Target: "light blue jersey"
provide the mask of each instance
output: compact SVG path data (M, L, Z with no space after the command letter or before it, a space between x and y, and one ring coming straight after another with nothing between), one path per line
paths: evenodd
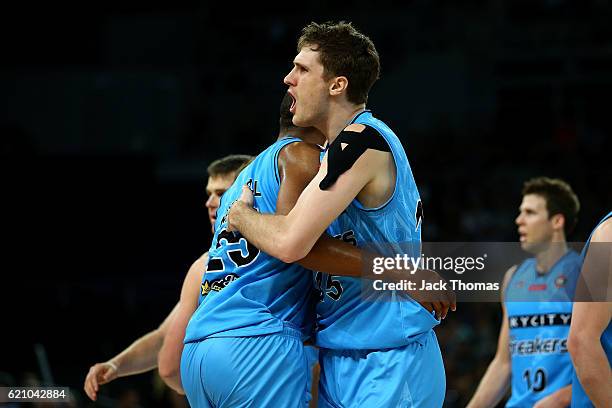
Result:
M530 258L520 264L508 283L505 294L505 305L508 316L509 332L509 350L511 358L511 395L506 407L522 407L533 406L537 401L561 388L570 384L573 370L567 347L567 340L571 321L572 303L581 264L581 257L574 251L568 250L546 274L539 274L536 269L536 258Z
M445 393L445 378L443 361L433 328L440 322L405 293L392 291L378 292L371 290L371 281L315 273L315 280L320 292L320 301L317 307L317 343L320 347L321 378L319 385L319 408L438 407L442 406ZM355 199L328 229L328 234L384 256L403 254L418 257L420 250L422 209L419 194L404 150L396 135L382 122L366 111L357 116L352 123L360 123L371 127L382 136L390 148L396 166L396 179L394 191L390 199L378 208L365 208ZM369 137L378 136L369 132Z
M575 372L574 372L572 380L572 398L571 407L579 408L586 407L593 407L593 405L581 384ZM601 343L607 357L609 365L612 367L612 322L610 322L604 331L601 337ZM581 255L583 260L586 255L593 233L592 232L584 247ZM612 217L612 212L610 212L602 219L593 231L606 220Z
M414 341L415 337L426 333L439 323L430 313L404 293L390 291L369 293L364 297L362 290L362 280L357 278L332 276L317 272L314 285L320 289L322 299L317 306L318 320L317 345L330 349L385 349L404 346ZM385 256L393 256L406 253L411 256L419 256L420 249L422 208L419 193L401 142L387 125L374 117L369 111L364 111L353 119L352 123L360 123L375 129L386 141L392 152L396 169L395 191L386 203L377 208L364 208L356 198L328 229L328 234Z
M187 326L185 343L216 337L231 337L260 335L281 332L286 325L300 331L305 337L311 333L313 314L311 296L312 291L311 274L296 264L287 264L258 250L237 232L228 232L226 215L233 202L240 197L242 186L248 183L254 194L254 208L263 213L274 213L280 186L277 162L279 151L288 144L301 141L295 138L284 138L276 142L255 158L239 175L234 183L223 195L220 203L207 269L202 282L199 306Z

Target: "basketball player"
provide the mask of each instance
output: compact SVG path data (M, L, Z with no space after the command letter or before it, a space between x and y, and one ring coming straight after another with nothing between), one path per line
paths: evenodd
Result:
M585 282L600 276L605 278L605 282L602 289L608 293L588 303L579 298L574 306L568 344L569 350L575 369L572 381L572 407L608 407L612 402L612 375L611 371L612 357L612 304L609 300L609 283L612 277L610 247L612 240L612 211L602 219L589 238L583 250L584 263L581 274ZM593 249L596 245L600 246L597 250ZM578 291L584 289L579 286ZM579 285L583 282L581 278Z
M468 406L472 408L494 406L504 397L510 385L511 395L506 407L565 407L570 405L572 366L568 352L567 341L572 313L572 302L582 259L575 251L568 249L565 238L575 226L579 209L579 201L569 185L562 180L540 177L528 181L524 184L522 201L516 222L522 249L532 254L532 258L510 268L505 275L502 292L502 308L503 316L497 351Z
M86 393L92 400L96 400L99 386L107 383L119 377L132 375L148 371L157 367L157 357L160 350L169 325L176 315L179 303L173 309L158 328L146 334L135 341L127 348L106 362L97 363L91 366L85 380L84 387ZM206 189L208 198L205 204L208 211L209 220L212 227L216 218L216 212L222 195L233 183L240 168L251 160L252 156L242 155L229 155L212 163L207 167L208 179ZM185 278L186 283L192 278L199 282L205 269L207 258L207 252L192 264ZM168 376L172 373L161 373Z
M257 193L244 188L241 200L235 202L225 220L231 230L238 230L255 247L286 262L295 262L307 256L323 232L329 227L332 234L341 236L361 247L370 244L374 251L386 255L393 255L389 244L411 243L413 248L407 254L416 257L419 252L422 210L419 194L402 145L390 128L365 109L368 93L379 74L379 58L373 43L350 24L341 22L320 24L312 23L303 29L292 71L284 79L294 100L291 109L295 126L313 126L325 135L328 145L319 170L287 215L273 215L260 213L251 207L252 199L257 206ZM319 407L378 407L401 406L438 407L442 405L445 391L445 374L439 347L432 329L440 322L417 302L403 293L389 292L362 299L360 279L330 275L318 278L323 296L317 307L319 317L316 341L320 349L321 378L319 385Z

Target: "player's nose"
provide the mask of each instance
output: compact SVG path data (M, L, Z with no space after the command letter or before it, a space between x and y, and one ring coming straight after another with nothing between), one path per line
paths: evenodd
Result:
M516 218L515 220L515 224L517 225L521 225L523 221L522 216L520 213Z
M209 196L205 203L205 207L210 208L208 209L213 209L215 206L215 199L214 194L210 196Z
M294 69L293 69L285 76L283 81L285 85L291 86L295 85L294 76L293 77Z

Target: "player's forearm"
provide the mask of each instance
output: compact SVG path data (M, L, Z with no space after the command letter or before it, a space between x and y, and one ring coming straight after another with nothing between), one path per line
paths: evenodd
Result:
M148 333L132 343L129 347L113 358L110 361L117 366L117 372L118 376L128 376L148 371L157 367L157 355L163 343L163 337L159 330L155 330Z
M319 271L338 276L347 276L360 277L362 274L362 267L364 260L364 254L362 250L352 245L324 234L317 241L308 255L297 262L306 268L312 270Z
M507 392L510 384L510 378L511 370L509 361L504 361L496 356L489 366L467 408L487 408L497 405Z
M281 215L261 214L242 202L238 200L232 207L229 222L232 228L239 230L242 235L253 245L270 255L288 263L294 262L306 256L312 247L314 241L309 245L303 241L300 243L298 238L294 231L287 224L287 217Z
M570 352L579 381L592 402L596 406L606 406L612 399L612 375L607 357L601 345L599 338L578 335L572 338Z

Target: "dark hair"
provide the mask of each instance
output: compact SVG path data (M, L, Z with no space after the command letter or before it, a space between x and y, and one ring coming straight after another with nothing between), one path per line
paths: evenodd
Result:
M214 161L207 167L207 172L210 177L226 176L231 175L238 172L245 164L251 161L254 157L247 155L230 155Z
M290 111L291 106L293 103L293 98L287 92L282 99L279 111L279 129L281 133L286 130L296 126L292 122L293 115Z
M342 21L338 23L327 22L322 24L312 22L304 28L298 42L298 53L305 46L310 46L312 50L319 52L319 57L324 69L324 78L328 79L335 76L345 76L348 80L347 98L351 103L359 104L367 102L368 94L372 86L379 76L380 70L379 56L372 41L353 27L351 23Z
M550 219L553 215L562 214L565 219L564 229L566 236L573 230L577 222L577 216L580 209L580 203L578 198L568 183L560 179L553 179L545 177L539 177L528 180L524 183L522 192L523 196L530 194L535 194L544 198L546 202L546 206Z

